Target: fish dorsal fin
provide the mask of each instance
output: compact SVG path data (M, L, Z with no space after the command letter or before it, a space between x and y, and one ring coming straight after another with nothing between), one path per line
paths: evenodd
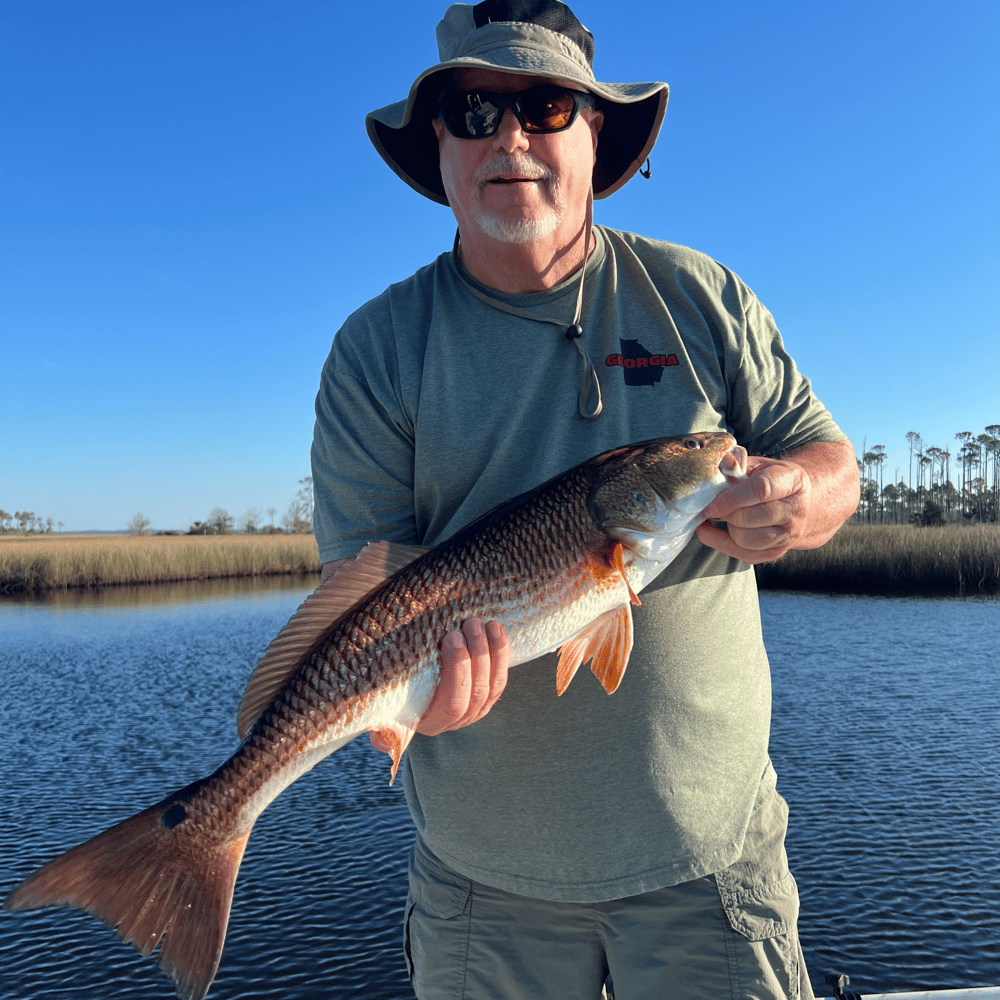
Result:
M389 577L428 551L426 547L408 546L381 541L368 544L353 561L346 563L327 581L310 594L267 648L250 676L237 713L237 725L240 738L244 738L263 711L297 669L304 655L328 627Z
M633 628L630 606L626 604L610 610L602 614L562 646L559 652L556 683L558 696L564 692L581 664L592 659L591 669L609 695L616 690L626 669L633 643Z

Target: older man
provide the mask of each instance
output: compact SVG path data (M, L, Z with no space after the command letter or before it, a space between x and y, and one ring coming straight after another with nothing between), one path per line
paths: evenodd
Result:
M788 356L768 312L734 274L695 251L592 224L592 201L615 192L642 166L655 141L667 103L666 83L605 84L592 75L593 39L568 8L555 0L487 0L449 8L437 31L441 61L417 77L407 100L370 114L369 135L391 168L420 193L451 208L459 226L454 248L356 311L337 334L320 385L313 456L317 532L326 581L370 539L435 544L498 503L601 451L634 441L695 430L729 429L751 453L748 480L722 493L706 513L729 529L704 524L686 551L642 594L628 676L613 697L579 680L557 701L551 663L528 664L507 676L506 638L496 624L471 621L442 643L442 681L404 761L403 781L416 828L405 929L406 957L418 998L598 998L611 976L617 999L812 996L796 934L797 894L783 848L786 812L768 759L769 673L761 638L752 563L826 542L858 502L854 452Z

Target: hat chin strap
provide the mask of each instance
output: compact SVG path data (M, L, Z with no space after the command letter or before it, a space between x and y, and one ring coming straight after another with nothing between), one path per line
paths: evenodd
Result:
M580 272L573 322L567 327L564 319L538 315L507 304L486 294L466 280L460 268L457 269L458 276L467 289L477 298L492 307L509 314L534 321L552 324L564 330L566 338L573 344L580 356L584 366L584 371L578 398L578 408L581 416L591 421L601 414L603 407L601 388L596 369L582 338L583 330L580 320L582 315L584 283L593 227L593 186L591 186L587 202L586 224L584 228L584 252ZM457 260L461 232L457 230L452 252ZM596 401L593 409L587 408L592 392Z

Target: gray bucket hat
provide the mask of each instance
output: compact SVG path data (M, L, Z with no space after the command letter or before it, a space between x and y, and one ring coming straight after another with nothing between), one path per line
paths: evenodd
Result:
M438 141L431 124L447 73L460 67L569 80L598 96L604 117L593 175L594 198L606 197L624 185L644 163L654 145L666 109L669 87L663 82L617 84L597 82L592 71L594 37L559 0L486 0L475 5L452 4L436 29L440 62L420 74L412 85L407 99L372 112L366 118L366 128L373 144L391 168L414 189L437 203L448 204L439 170Z

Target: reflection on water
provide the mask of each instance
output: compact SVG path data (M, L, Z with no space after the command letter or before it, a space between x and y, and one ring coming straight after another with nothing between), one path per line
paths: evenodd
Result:
M71 588L50 591L43 595L17 595L0 597L0 615L5 606L27 605L55 610L74 610L82 608L129 611L157 605L208 601L233 598L252 600L262 596L288 592L299 593L306 585L311 589L318 585L320 576L316 574L283 574L255 577L238 577L203 580L172 581L154 584L92 588Z
M801 934L817 992L826 971L845 971L862 992L1000 984L1000 864L1000 703L993 670L1000 601L898 600L764 593L760 605L775 678L772 753L792 814L788 848L804 901ZM0 800L0 894L43 861L216 767L236 747L235 711L246 677L260 653L315 583L276 578L265 581L222 581L185 586L138 588L138 604L120 590L0 603L0 707L5 723L5 788ZM388 788L388 762L365 741L357 739L289 789L260 817L238 880L226 950L212 1000L304 1000L318 996L412 1000L401 953L399 924L411 830L399 787ZM138 956L93 919L70 910L47 910L32 914L0 914L0 997L22 1000L166 1000L174 993L153 962Z

